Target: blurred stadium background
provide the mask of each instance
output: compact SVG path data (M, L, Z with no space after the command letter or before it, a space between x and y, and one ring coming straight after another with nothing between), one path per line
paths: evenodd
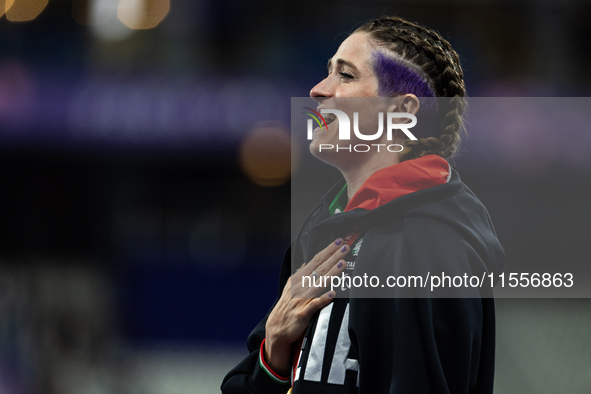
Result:
M406 16L441 31L461 55L470 97L544 96L583 97L591 95L590 53L591 3L587 1L481 0L325 1L135 0L1 0L0 16L0 394L196 393L217 393L224 374L246 354L245 338L274 301L279 264L290 238L289 129L290 97L303 96L324 76L326 62L352 27L381 14ZM542 134L536 127L523 127L517 141L505 135L493 148L473 129L457 164L465 181L488 207L510 262L528 260L560 267L562 260L589 264L588 249L591 191L589 123L578 130L568 130L568 138L559 138L564 129ZM497 393L591 393L591 304L588 299L498 300Z

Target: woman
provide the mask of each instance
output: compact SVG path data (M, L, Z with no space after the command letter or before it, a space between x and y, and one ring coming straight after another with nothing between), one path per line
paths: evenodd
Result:
M474 276L503 270L504 256L486 210L446 161L455 151L460 137L465 91L458 55L438 33L397 17L383 17L364 24L343 42L329 64L329 75L313 88L310 95L318 102L320 110L344 106L347 97L388 97L380 111L410 113L418 116L431 113L436 128L417 128L417 140L410 139L408 133L395 133L389 142L385 132L375 143L395 143L404 146L401 152L375 150L361 154L320 148L339 143L339 122L334 121L314 131L310 149L315 156L339 169L345 178L335 185L309 215L284 259L280 282L281 293L269 313L248 337L249 356L227 375L222 384L223 393L285 393L292 385L294 393L492 393L494 366L494 305L490 290L469 287L448 294L455 298L408 298L415 290L394 288L387 298L372 298L349 286L334 290L303 285L302 279L374 273L378 276L409 277L416 273L438 272L453 276ZM429 106L420 98L450 97ZM302 269L292 270L293 263Z

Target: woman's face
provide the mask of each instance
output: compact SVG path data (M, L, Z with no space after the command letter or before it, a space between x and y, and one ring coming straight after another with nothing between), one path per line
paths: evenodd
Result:
M378 79L374 71L372 63L372 48L370 44L368 33L360 32L350 36L341 44L336 53L328 62L328 76L311 89L310 96L318 102L318 110L325 109L338 109L346 113L353 123L353 113L357 112L360 118L358 124L365 133L374 134L378 128L378 112L385 109L376 107L377 99L363 99L378 96ZM339 140L339 122L335 120L335 116L326 114L325 118L328 124L328 128L315 128L310 146L311 153L319 159L337 167L342 170L349 166L357 165L360 160L367 158L367 153L354 153L348 154L346 150L335 151L337 147L352 145L369 142L358 140L353 134L350 140ZM320 148L333 145L335 149L327 151Z
M342 43L334 56L329 60L328 67L328 76L311 89L310 93L310 97L322 103L322 98L339 97L373 97L378 95L378 80L373 70L371 62L371 48L369 40L369 34L359 32L350 36Z

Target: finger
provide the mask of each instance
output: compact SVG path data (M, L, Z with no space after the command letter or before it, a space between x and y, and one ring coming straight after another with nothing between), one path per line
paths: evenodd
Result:
M340 275L346 268L347 263L344 259L340 259L337 263L330 268L326 275L331 277L334 276L340 276Z
M323 308L332 302L336 296L336 292L332 290L319 297L312 299L304 308L304 312L306 316L311 316L317 311Z
M315 270L309 275L299 275L295 277L291 277L288 281L292 298L306 299L310 300L318 297L331 286L331 278L327 275L320 275ZM335 275L338 275L340 270L347 264L343 261L342 265L336 264L340 267L335 271Z
M336 251L324 262L316 269L317 274L321 276L325 275L329 275L330 270L336 265L337 265L342 258L348 254L350 250L349 246L345 244L340 248Z
M339 281L340 284L340 277L342 273L346 270L347 264L344 259L340 259L337 263L333 265L327 273L314 280L314 282L309 282L312 283L316 286L317 283L322 286L315 287L310 287L306 288L303 293L303 297L309 297L311 298L316 297L323 291L330 287L332 289L334 285L333 277L336 277ZM330 297L330 292L323 294L322 297ZM343 255L347 252L343 252L342 256Z
M313 259L307 264L305 268L300 271L306 270L305 274L310 274L314 270L321 264L331 257L331 256L342 248L344 244L344 240L342 238L338 238L338 239L331 243L324 249L315 255Z

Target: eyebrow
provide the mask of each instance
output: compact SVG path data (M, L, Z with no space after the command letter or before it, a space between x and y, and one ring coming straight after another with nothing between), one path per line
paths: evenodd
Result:
M347 66L355 70L357 70L357 67L352 63L343 59L340 59L340 58L336 60L337 64ZM329 59L327 64L327 68L329 71L332 63L332 59Z

